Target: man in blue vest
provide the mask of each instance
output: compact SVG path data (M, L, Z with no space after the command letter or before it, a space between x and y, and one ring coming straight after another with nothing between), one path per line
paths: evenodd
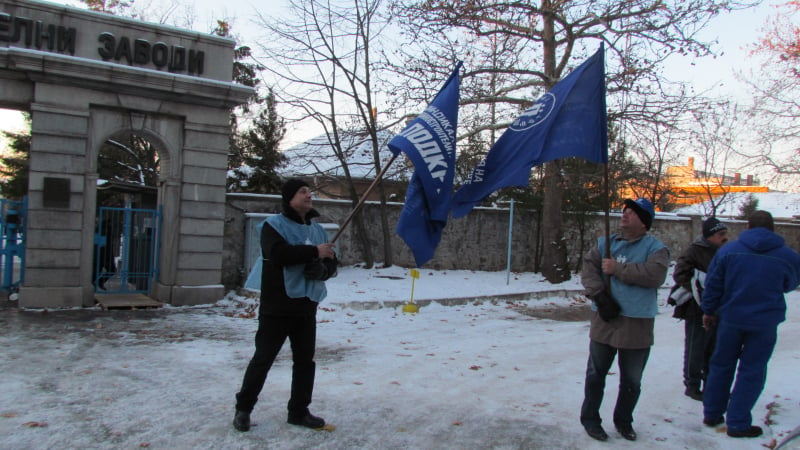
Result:
M322 227L311 219L319 215L312 207L312 195L307 183L298 179L290 179L282 186L283 214L268 217L261 230L261 252L263 259L258 329L255 338L255 352L246 370L240 391L236 395L236 410L233 422L234 429L244 432L250 430L250 416L272 365L287 337L290 341L293 361L291 391L288 407L288 423L316 429L325 426L325 420L311 414L308 408L311 402L315 375L316 313L318 305L327 295L325 281L335 270L335 265L328 269L320 266L323 273L309 274L308 264L323 259L334 260L334 244L328 242L327 234Z
M784 294L796 289L800 283L800 255L785 244L784 238L774 232L774 223L771 214L765 211L756 211L748 218L748 229L741 233L737 240L720 249L712 261L708 271L701 304L704 325L708 328L716 324L717 328L716 346L711 358L708 378L703 397L704 415L703 423L712 427L723 424L727 412L727 435L735 438L758 437L764 431L758 426L752 425L751 411L762 391L766 380L767 366L777 340L777 326L786 319L786 304Z
M625 200L620 225L620 233L610 236L610 244L607 248L605 237L599 238L597 247L589 251L583 261L582 280L587 296L593 300L590 330L590 343L584 390L585 395L581 410L580 420L589 437L605 442L609 437L603 428L599 411L603 399L606 377L614 359L618 355L620 386L613 417L614 426L623 438L632 441L638 438L632 426L633 412L641 392L641 380L654 338L654 324L657 311L657 290L666 279L669 263L669 251L661 241L647 233L655 216L654 205L646 199Z

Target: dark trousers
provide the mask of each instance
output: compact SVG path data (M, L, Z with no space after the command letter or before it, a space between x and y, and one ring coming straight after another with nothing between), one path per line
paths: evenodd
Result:
M777 339L777 327L769 326L759 329L745 329L720 321L718 325L716 347L711 359L709 376L703 399L704 413L705 418L721 418L727 411L727 425L729 430L738 431L747 430L752 424L751 411L763 389L767 374L767 364L773 352Z
M620 375L620 384L613 419L615 425L624 427L631 426L633 422L633 412L641 392L641 381L644 369L650 353L650 348L638 349L618 349L611 346L594 341L590 341L590 348L585 381L585 395L581 410L581 423L585 426L600 425L602 421L599 411L603 399L606 377L616 355L619 355L618 363Z
M255 352L245 372L241 389L236 396L236 410L248 412L252 411L265 382L268 372L288 336L290 342L293 361L291 395L288 404L289 415L300 417L305 415L312 400L315 372L315 364L314 360L316 333L316 315L303 315L301 316L260 316L258 329L255 339Z
M684 357L683 366L683 382L686 387L701 390L701 383L704 384L707 373L707 360L705 356L706 350L706 333L702 323L702 315L686 315L685 322Z

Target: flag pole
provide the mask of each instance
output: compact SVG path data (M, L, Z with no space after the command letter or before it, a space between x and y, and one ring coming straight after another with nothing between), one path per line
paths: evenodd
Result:
M366 189L361 198L354 208L344 221L340 227L336 234L330 242L335 243L354 216L361 208L365 202L368 196L387 171L388 169L397 157L399 153L397 154L393 154L392 158L386 163L380 173L376 177L369 187Z
M609 192L609 178L608 161L604 165L604 189L605 193L604 198L604 203L605 241L605 258L611 258L610 229L610 222L609 213L610 209ZM606 289L609 295L611 295L611 283L607 276Z

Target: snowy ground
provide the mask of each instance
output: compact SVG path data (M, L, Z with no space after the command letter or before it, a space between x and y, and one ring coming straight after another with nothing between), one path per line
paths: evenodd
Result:
M588 322L548 320L553 311L585 311L586 306L571 290L580 288L577 279L554 287L533 274L513 274L507 286L505 273L423 271L414 284L414 297L423 305L418 315L403 314L400 304L410 298L411 280L404 269L368 270L347 267L329 285L330 295L319 312L316 391L311 410L337 426L334 432L313 431L285 424L291 366L288 348L279 356L252 417L255 426L246 434L232 429L233 400L251 353L257 322L252 316L254 300L232 293L213 306L139 311L21 311L7 304L0 308L0 437L0 447L12 449L70 448L243 449L270 448L379 449L427 449L650 448L759 449L780 443L800 422L800 391L797 376L800 359L800 291L789 295L789 318L779 329L779 343L771 362L766 388L754 410L755 423L766 427L766 435L756 439L733 439L701 424L701 404L682 395L681 374L683 324L671 318L671 307L663 305L656 322L656 341L644 376L642 396L635 414L638 442L623 441L610 423L617 382L616 371L610 375L602 414L611 439L605 444L589 439L578 422L588 345ZM468 300L479 296L501 297L499 301ZM428 300L450 297L449 306ZM534 292L525 299L518 299L521 292ZM582 315L560 314L563 319Z

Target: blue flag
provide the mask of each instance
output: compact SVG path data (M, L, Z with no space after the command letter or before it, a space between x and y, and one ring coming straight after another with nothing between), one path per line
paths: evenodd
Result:
M417 266L421 266L432 258L435 250L439 243L449 215L449 205L452 193L456 150L456 134L460 83L459 72L462 63L460 61L442 88L424 112L411 121L404 129L388 143L389 148L396 155L403 151L414 165L414 172L406 196L406 201L398 221L396 232L406 243L413 253Z
M513 122L492 147L486 157L474 170L470 178L455 194L452 200L452 213L455 218L466 216L473 207L493 192L501 188L528 185L532 167L556 159L568 157L580 157L596 163L608 163L604 60L604 45L598 51L554 86Z

